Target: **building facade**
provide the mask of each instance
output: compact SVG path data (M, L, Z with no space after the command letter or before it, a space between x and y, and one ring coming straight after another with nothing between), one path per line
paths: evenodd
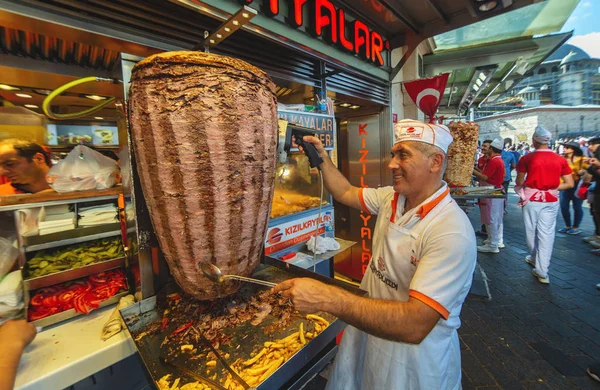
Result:
M554 140L561 138L574 138L578 136L588 136L600 132L600 105L591 105L574 107L554 105L546 105L487 116L476 120L480 127L480 140L501 137L505 139L506 143L515 144L522 142L530 143L536 127L540 125L552 132Z
M511 110L528 108L552 104L565 106L600 105L600 59L592 58L583 50L573 45L566 44L561 47L546 60L533 70L531 76L524 79L518 84L504 97L497 99L494 103L481 107L476 116L481 117Z

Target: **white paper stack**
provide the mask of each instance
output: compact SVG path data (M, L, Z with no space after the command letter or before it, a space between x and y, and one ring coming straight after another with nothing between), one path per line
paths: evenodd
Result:
M65 204L66 205L48 206L43 208L43 212L40 215L40 220L38 223L39 235L44 235L62 231L70 230L75 228L75 213L69 210L69 205Z
M118 222L118 208L113 204L104 204L104 205L85 207L79 209L79 226L83 227L88 226L92 226L110 223Z
M0 324L12 319L21 318L22 316L22 311L24 307L23 296L23 286L22 282L21 271L17 270L6 275L0 282Z

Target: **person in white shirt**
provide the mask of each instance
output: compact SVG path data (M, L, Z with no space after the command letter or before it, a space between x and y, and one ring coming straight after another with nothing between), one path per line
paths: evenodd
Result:
M378 188L359 188L352 186L333 164L317 138L305 137L305 141L314 144L324 161L321 166L326 187L338 201L366 213L378 215L373 240L372 256L361 286L369 294L359 297L342 289L307 278L284 281L272 289L291 299L297 309L303 312L327 311L348 323L333 367L328 379L327 389L459 389L461 385L461 356L457 330L460 326L460 310L470 288L476 261L476 240L473 228L465 214L449 195L449 187L441 179L446 166L446 151L453 138L445 126L405 120L395 124L395 141L389 168L393 174L393 186Z

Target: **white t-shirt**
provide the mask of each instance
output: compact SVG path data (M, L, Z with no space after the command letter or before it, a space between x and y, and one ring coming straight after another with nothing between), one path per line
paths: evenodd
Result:
M376 189L361 189L359 195L364 212L378 215L374 234L372 258L361 285L371 298L406 302L412 296L436 310L442 317L425 339L418 345L388 341L365 333L351 326L347 326L328 384L327 389L458 389L461 384L460 348L457 331L460 325L459 316L462 304L470 289L477 256L474 230L467 216L451 198L445 183L439 190L419 206L403 215L405 198L394 191L392 187Z

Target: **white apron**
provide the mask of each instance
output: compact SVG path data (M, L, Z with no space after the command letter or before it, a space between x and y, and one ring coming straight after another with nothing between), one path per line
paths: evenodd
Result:
M431 332L420 345L394 342L369 335L351 326L346 327L335 362L327 383L327 390L412 389L460 389L461 383L460 347L456 329L446 326L441 319ZM380 238L377 247L373 247L373 255L361 286L373 298L408 302L409 287L417 267L413 263L418 256L417 239L420 234L442 209L451 202L450 196L446 196L421 220L415 215L402 227L394 223L396 207L392 207L392 214L387 221L385 215L378 216L383 220L377 222L378 232L386 228L385 236Z

